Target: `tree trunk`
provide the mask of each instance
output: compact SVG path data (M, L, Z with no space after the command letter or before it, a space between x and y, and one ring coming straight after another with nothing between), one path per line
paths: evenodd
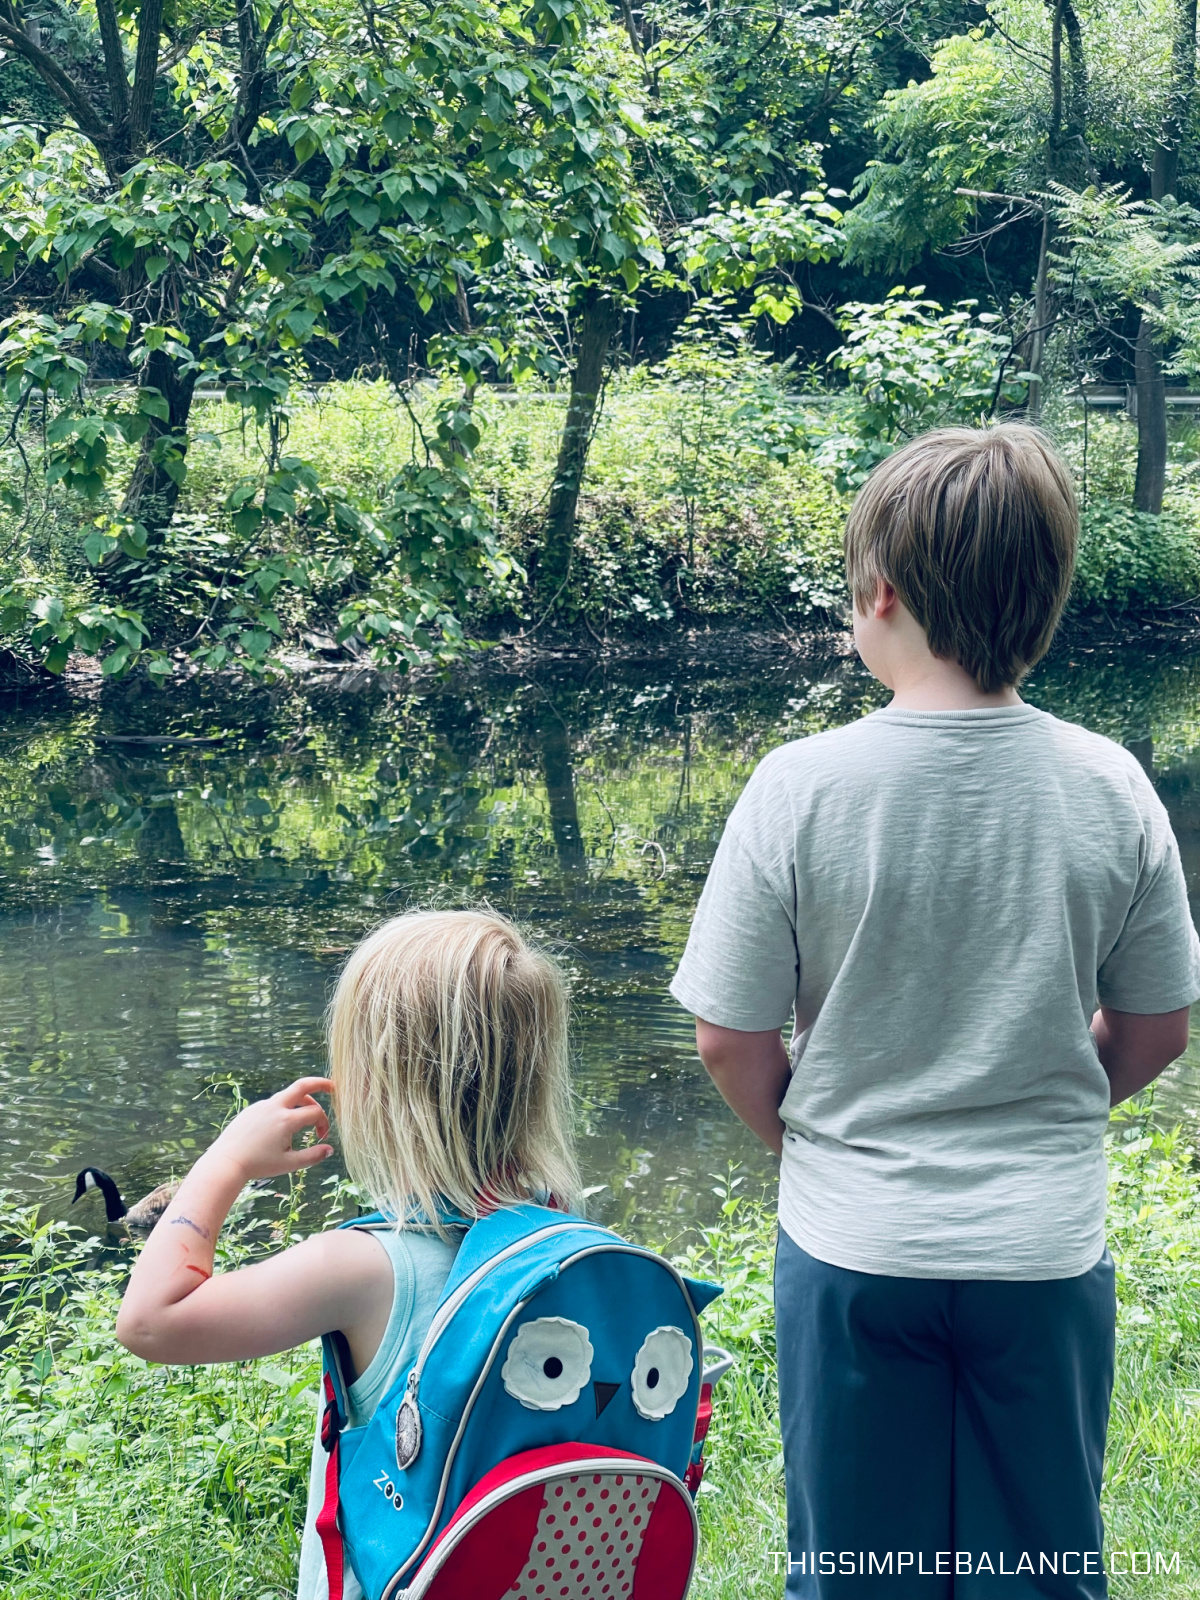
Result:
M1138 453L1134 495L1135 509L1157 515L1162 512L1168 443L1165 386L1152 320L1144 311L1140 319L1135 351L1135 379L1137 390ZM1172 79L1168 107L1154 152L1151 169L1151 198L1158 203L1175 193L1180 149L1195 83L1197 0L1180 0L1172 61Z
M461 275L455 274L455 299L460 331L465 336L469 336L473 330L469 301ZM471 420L476 391L475 384L464 384L457 410L459 416L467 423ZM454 455L463 459L468 459L471 453L461 438L455 436L450 445Z
M1137 392L1138 453L1133 503L1137 510L1157 514L1161 513L1164 495L1167 452L1167 427L1164 377L1155 347L1154 328L1147 314L1142 313L1135 348L1135 377Z
M160 543L172 520L180 488L181 470L188 446L188 424L195 383L195 373L179 374L174 363L162 350L151 352L146 365L146 385L156 388L166 401L169 409L169 419L153 418L143 439L122 507L122 518L141 524L147 530L150 544ZM162 461L155 459L156 450L163 451L165 438L171 440L167 448L177 465L174 477ZM110 570L115 575L124 563L116 562Z
M1027 407L1030 420L1037 424L1041 417L1043 398L1042 366L1047 337L1052 320L1051 301L1048 278L1048 260L1053 231L1049 212L1045 212L1043 216L1034 298L1033 322L1025 364L1027 371L1031 374Z
M583 868L586 859L583 836L580 828L567 729L553 710L548 710L540 731L543 769L549 807L552 832L560 867L566 872L576 872Z
M1047 137L1046 178L1073 188L1081 187L1084 176L1092 177L1092 160L1086 137L1086 115L1088 99L1088 77L1082 30L1070 0L1045 0L1051 15L1051 50L1050 63L1051 119ZM1051 211L1044 210L1034 292L1033 322L1025 352L1025 369L1031 373L1027 410L1031 421L1040 422L1043 406L1043 365L1045 349L1059 309L1049 281L1049 257L1056 233ZM1063 41L1065 32L1067 44L1067 71L1064 82Z
M616 301L601 288L587 289L580 328L577 362L572 374L568 407L547 514L544 539L537 575L538 590L551 603L559 596L568 578L573 550L577 506L610 344L619 324L620 314Z
M1050 68L1051 116L1047 139L1047 174L1050 179L1078 190L1085 180L1095 182L1094 167L1086 135L1086 118L1089 95L1087 65L1081 28L1071 0L1045 0L1051 12L1051 45ZM1064 83L1062 43L1066 33L1068 70Z

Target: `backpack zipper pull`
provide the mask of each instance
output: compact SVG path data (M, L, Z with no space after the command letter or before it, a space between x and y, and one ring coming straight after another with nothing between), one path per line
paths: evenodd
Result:
M418 1403L419 1373L415 1365L407 1380L405 1395L397 1412L396 1423L395 1450L398 1471L406 1471L418 1456L422 1442L422 1427Z

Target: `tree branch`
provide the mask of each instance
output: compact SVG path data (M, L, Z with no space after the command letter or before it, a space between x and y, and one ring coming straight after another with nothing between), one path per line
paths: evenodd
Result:
M101 38L114 130L121 128L127 122L129 110L127 74L123 46L114 0L95 0L97 16Z
M18 23L12 20L11 7L6 6L0 17L0 42L24 58L33 66L55 95L71 114L79 128L93 143L102 156L106 156L112 143L112 131L107 128L90 100L49 54L31 41Z
M954 191L956 195L984 200L1016 204L1029 208L1040 213L1045 209L1041 203L1029 197L989 191L984 191L963 187L956 187Z
M156 72L158 77L164 77L176 66L187 57L199 38L210 24L207 14L200 24L193 24L181 40L174 43L169 54L158 62Z
M89 252L82 257L75 270L80 271L90 271L103 281L107 286L119 292L122 288L122 275L93 253Z
M149 129L157 80L157 69L164 4L164 0L143 0L139 16L134 82L130 108L130 125L134 143L139 149L144 145Z
M264 65L268 47L281 22L287 0L282 0L272 13L264 31L259 34L251 0L239 0L237 12L240 64L238 92L225 145L240 151L249 166L249 158L244 146L259 121L265 77Z
M621 9L626 32L635 51L639 57L644 56L644 50L633 13L630 0L621 0Z

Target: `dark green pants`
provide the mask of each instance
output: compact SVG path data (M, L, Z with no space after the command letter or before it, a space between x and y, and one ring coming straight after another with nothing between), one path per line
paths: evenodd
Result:
M1076 1278L1028 1282L891 1278L851 1271L817 1261L781 1232L775 1274L780 1395L788 1506L788 1597L847 1600L867 1595L883 1600L1023 1600L1036 1595L1098 1600L1106 1594L1099 1499L1113 1371L1115 1332L1114 1268L1107 1250L1096 1267Z

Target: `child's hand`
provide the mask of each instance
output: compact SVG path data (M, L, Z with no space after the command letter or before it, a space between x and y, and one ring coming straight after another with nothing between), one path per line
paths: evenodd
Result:
M308 1077L297 1080L271 1097L249 1106L230 1122L210 1148L210 1154L221 1156L240 1170L244 1181L272 1177L312 1166L333 1154L331 1145L319 1142L293 1149L293 1137L311 1126L318 1140L325 1140L329 1129L328 1117L312 1095L332 1092L332 1081L322 1077Z

